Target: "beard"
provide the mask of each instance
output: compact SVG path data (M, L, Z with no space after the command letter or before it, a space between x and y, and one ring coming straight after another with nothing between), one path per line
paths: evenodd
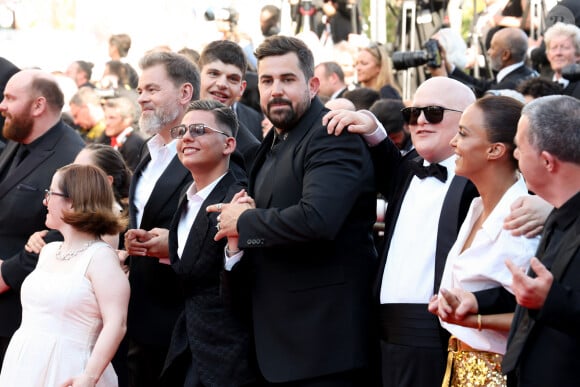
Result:
M149 136L152 136L157 134L168 124L176 120L179 115L179 112L176 108L171 110L167 110L160 108L156 108L152 114L141 115L139 119L139 129Z
M5 113L6 120L3 127L2 132L3 136L8 139L17 142L22 143L25 139L29 137L32 132L34 122L32 117L26 115L14 116L10 114ZM28 111L31 109L25 109L22 111Z
M296 109L292 106L292 102L286 99L280 98L275 98L267 103L266 115L274 127L275 127L285 132L292 129L302 116L309 106L309 100L307 97L306 101L302 101L296 105ZM288 108L279 106L282 104L286 104ZM272 105L274 104L278 105L273 110Z

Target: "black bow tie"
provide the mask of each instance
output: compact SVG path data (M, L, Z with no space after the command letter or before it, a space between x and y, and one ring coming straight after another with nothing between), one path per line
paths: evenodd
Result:
M424 166L418 163L414 162L411 164L411 168L414 173L418 178L423 179L427 177L434 177L440 180L441 182L445 182L447 179L447 168L439 164L431 164L428 166Z

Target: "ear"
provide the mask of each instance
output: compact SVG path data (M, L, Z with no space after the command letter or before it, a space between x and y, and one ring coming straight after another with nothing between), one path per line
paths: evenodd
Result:
M550 153L546 151L542 151L540 154L540 158L542 159L542 163L548 173L555 173L558 169L559 163L559 159Z
M509 49L505 49L502 51L502 55L501 57L502 61L507 62L511 57L511 51Z
M308 82L309 88L310 99L314 98L314 97L318 92L320 84L320 80L316 77L312 77Z
M496 160L502 157L506 154L508 150L504 143L495 143L491 144L487 151L487 159L490 160Z
M47 106L45 97L42 96L37 98L36 99L32 105L31 110L31 114L34 118L40 115L46 110Z
M239 97L240 99L243 94L247 86L247 81L245 80L244 79L241 83L240 90L241 88L239 95Z
M114 181L114 180L113 176L109 175L107 175L107 179L110 185L112 186Z
M229 155L233 153L235 151L236 147L236 139L233 137L227 137L226 140L223 152L224 155Z
M185 83L181 85L180 90L180 98L183 103L187 105L191 101L193 94L193 85L190 83Z

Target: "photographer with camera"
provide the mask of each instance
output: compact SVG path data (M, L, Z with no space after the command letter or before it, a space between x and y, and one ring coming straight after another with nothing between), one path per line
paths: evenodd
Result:
M528 45L528 38L524 31L518 28L505 28L496 32L492 38L490 47L487 52L492 69L496 75L494 79L478 79L473 77L454 66L445 59L445 53L442 49L442 64L438 67L430 67L430 71L433 76L447 76L457 80L471 87L479 98L488 90L500 90L504 89L515 90L520 83L527 79L539 76L536 71L526 66L525 62Z

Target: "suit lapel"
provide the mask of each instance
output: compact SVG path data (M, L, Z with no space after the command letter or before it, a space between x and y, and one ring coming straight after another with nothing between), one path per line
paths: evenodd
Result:
M575 256L575 252L580 248L580 238L577 236L580 235L580 222L578 219L573 226L575 230L574 232L568 232L566 236L561 240L560 245L563 246L567 246L564 250L558 251L557 258L552 267L551 270L555 280L561 279L572 258Z
M151 160L151 158L148 147L144 145L143 149L144 153L142 156L140 161L135 169L133 177L131 181L129 195L131 199L129 200L130 204L129 212L130 214L130 222L131 228L138 228L137 220L136 216L137 212L137 209L134 204L136 202L131 198L134 198L135 194L136 187L138 179L142 173L143 170L146 166Z

